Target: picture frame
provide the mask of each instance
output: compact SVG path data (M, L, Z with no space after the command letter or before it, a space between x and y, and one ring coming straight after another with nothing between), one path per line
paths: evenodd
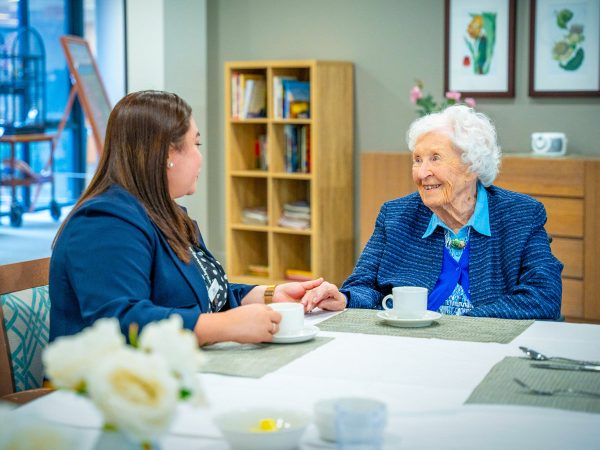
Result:
M591 97L600 96L600 0L530 0L529 94L532 97Z
M516 0L445 0L445 74L444 85L445 91L457 91L467 96L476 97L514 97L515 61L515 18Z

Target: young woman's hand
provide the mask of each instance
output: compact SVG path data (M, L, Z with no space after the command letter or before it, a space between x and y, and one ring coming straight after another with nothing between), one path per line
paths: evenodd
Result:
M226 341L233 341L241 343L256 343L272 341L273 336L279 329L279 324L281 320L281 315L267 306L260 304L248 304L223 312L211 314L201 314L194 329L200 345Z

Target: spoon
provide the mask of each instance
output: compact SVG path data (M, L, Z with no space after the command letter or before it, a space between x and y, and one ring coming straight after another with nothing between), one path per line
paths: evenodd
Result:
M589 361L579 360L563 357L550 357L536 351L532 349L522 346L518 347L526 354L529 359L540 361L545 361L552 360L569 362L577 364L586 365L596 365L600 363L597 361Z

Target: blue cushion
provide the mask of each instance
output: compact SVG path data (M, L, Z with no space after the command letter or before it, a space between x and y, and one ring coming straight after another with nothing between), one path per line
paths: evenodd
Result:
M0 296L0 303L3 309L4 319L11 355L16 392L41 387L43 379L42 352L48 343L49 335L50 300L47 285Z

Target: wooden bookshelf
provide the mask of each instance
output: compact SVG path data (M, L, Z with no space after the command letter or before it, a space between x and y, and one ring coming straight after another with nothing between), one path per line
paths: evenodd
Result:
M339 285L351 272L354 264L353 195L353 65L348 62L305 60L293 61L272 61L226 62L225 67L226 234L226 259L228 276L231 281L255 284L268 284L284 282L286 268L304 270ZM261 74L266 82L266 118L234 118L232 114L232 78L235 74ZM275 117L273 102L273 79L278 76L292 76L299 80L310 82L310 118L287 118ZM310 169L308 173L286 171L286 140L284 129L289 125L309 127ZM309 229L284 228L278 225L285 202L308 201L310 205L311 220ZM242 210L253 207L267 207L267 224L242 224ZM255 152L255 142L260 134L266 135L266 170L258 169ZM269 276L251 276L249 265L268 266Z

